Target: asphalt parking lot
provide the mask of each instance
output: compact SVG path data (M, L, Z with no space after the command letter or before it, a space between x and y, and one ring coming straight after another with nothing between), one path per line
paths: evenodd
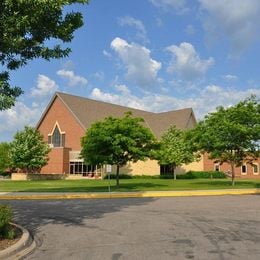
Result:
M16 222L24 226L31 231L35 238L38 247L25 259L54 259L110 259L114 260L121 259L228 259L260 259L260 195L244 195L242 196L182 197L170 198L140 198L118 199L92 199L70 200L29 200L1 201L0 203L11 204L14 209Z

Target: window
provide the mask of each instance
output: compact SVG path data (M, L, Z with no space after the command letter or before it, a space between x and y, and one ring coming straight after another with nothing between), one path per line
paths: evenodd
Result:
M60 129L57 123L56 122L55 127L51 134L48 135L48 144L53 147L65 147L65 133L60 131Z
M220 171L220 165L218 164L214 164L214 171Z
M241 173L242 175L246 175L247 173L247 166L245 164L241 166Z
M84 176L90 177L94 177L96 173L100 176L101 176L101 170L102 170L100 166L89 165L85 165L83 162L79 161L71 161L70 164L70 174L82 174Z
M61 145L61 135L59 130L57 126L56 126L52 136L52 142L54 147L60 147Z
M173 175L174 173L174 167L171 165L160 165L160 175Z
M258 165L257 163L253 163L252 167L253 169L253 174L258 175L259 174L259 170Z

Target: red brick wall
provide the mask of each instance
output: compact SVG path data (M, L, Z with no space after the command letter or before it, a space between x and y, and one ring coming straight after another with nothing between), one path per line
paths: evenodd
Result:
M56 97L52 105L47 113L38 127L38 129L43 135L46 143L48 139L48 134L51 134L56 122L58 123L61 131L65 133L65 149L61 148L53 148L49 154L49 161L47 166L43 167L41 173L69 173L69 150L81 151L80 138L84 135L85 131L59 98Z
M69 171L69 159L67 155L69 153L69 149L67 148L61 148L57 147L52 149L49 154L49 159L48 164L44 167L42 168L41 173L46 174L68 173Z
M247 168L247 174L243 175L241 173L241 167L235 167L235 171L236 177L243 178L260 178L260 168L259 170L260 164L260 158L257 158L259 159L255 161L258 165L258 175L253 174L253 169L252 165L248 164L248 163L246 164ZM204 170L206 171L210 171L214 170L214 160L210 160L206 154L205 154L203 159L204 161ZM220 171L226 172L230 171L231 173L231 167L229 164L225 163L224 162L221 166L220 164Z

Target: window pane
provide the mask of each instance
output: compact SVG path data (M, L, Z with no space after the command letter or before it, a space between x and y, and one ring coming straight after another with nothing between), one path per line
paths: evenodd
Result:
M72 163L70 163L70 174L74 174L74 164Z
M246 173L247 172L246 165L242 165L242 173Z
M48 144L51 144L51 136L48 136Z
M53 146L56 147L60 147L61 143L61 137L58 127L56 126L54 131L53 134Z
M258 173L258 165L254 164L253 165L253 171L254 173Z

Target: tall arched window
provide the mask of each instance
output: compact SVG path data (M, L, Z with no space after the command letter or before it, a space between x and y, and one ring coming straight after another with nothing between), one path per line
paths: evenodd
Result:
M53 131L52 142L54 147L60 147L61 145L61 134L57 126L56 125L54 132Z
M52 145L52 147L65 147L65 134L64 132L60 132L60 130L57 124L56 125L52 133L48 135L48 144Z

